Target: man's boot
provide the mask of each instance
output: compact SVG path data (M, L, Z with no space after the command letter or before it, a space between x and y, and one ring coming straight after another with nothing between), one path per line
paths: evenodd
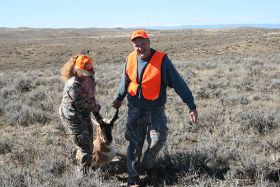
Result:
M152 167L154 168L147 169L147 173L149 184L150 185L155 187L160 186L160 182L159 182L160 180L159 175L158 175L156 167Z
M128 180L128 187L140 187L140 181L139 177L129 177Z

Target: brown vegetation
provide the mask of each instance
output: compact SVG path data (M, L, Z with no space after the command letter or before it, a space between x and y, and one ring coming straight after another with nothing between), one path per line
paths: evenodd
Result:
M151 46L167 53L180 73L188 83L196 99L200 118L197 124L190 124L188 118L188 110L173 90L168 90L168 101L166 105L166 113L168 117L169 136L166 144L159 156L157 168L163 182L168 186L271 186L279 184L280 152L280 44L280 29L257 29L245 28L243 29L199 29L164 31L149 31L151 39ZM16 29L1 28L0 33L0 134L0 185L5 186L75 186L74 166L69 157L71 150L70 140L64 135L58 114L58 108L62 94L63 84L60 75L60 69L69 58L84 49L93 50L97 84L97 96L103 107L100 112L111 116L113 110L111 105L117 89L124 62L132 47L129 41L130 30L116 29L30 29L26 28ZM88 176L81 186L120 186L126 182L126 142L124 138L126 115L126 102L120 110L120 117L114 129L114 145L118 153L124 156L120 161L100 167Z

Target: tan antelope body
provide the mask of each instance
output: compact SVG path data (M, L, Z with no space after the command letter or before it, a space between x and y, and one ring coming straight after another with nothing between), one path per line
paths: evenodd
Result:
M114 116L111 120L99 120L97 121L93 119L92 121L96 126L96 137L93 143L92 166L94 167L99 166L106 164L112 160L115 157L116 153L115 149L112 145L112 139L113 141L112 135L112 131L114 124L114 123L118 117L118 110L117 110ZM98 116L97 119L99 118L100 119Z

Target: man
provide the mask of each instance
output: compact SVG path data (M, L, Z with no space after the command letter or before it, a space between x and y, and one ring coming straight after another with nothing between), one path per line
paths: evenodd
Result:
M127 128L125 133L125 137L129 144L127 151L128 185L138 186L140 181L139 176L142 169L146 170L148 175L152 177L156 175L154 168L157 155L164 145L167 138L167 120L164 110L164 106L166 102L166 90L167 86L175 89L176 93L180 96L184 103L186 103L189 108L189 113L190 119L193 123L197 123L198 115L192 94L192 93L185 82L179 74L165 53L150 48L150 41L147 33L143 30L137 30L131 33L131 39L134 50L128 57L121 80L116 99L112 102L115 108L120 108L122 101L127 94L128 104L128 109ZM141 159L142 150L146 135L147 135L148 147Z

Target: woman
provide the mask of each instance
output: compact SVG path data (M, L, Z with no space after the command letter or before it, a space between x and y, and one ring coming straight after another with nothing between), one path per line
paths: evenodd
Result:
M95 96L96 92L96 84L94 78L94 72L92 60L89 56L85 55L80 55L72 57L63 67L62 70L62 77L65 81L65 84L61 104L59 110L60 117L68 135L69 133L73 140L73 141L76 146L76 153L75 157L77 165L77 172L83 175L87 173L92 161L93 139L93 128L90 116L92 112L98 120L102 120L102 118L99 114L100 106L96 100Z

